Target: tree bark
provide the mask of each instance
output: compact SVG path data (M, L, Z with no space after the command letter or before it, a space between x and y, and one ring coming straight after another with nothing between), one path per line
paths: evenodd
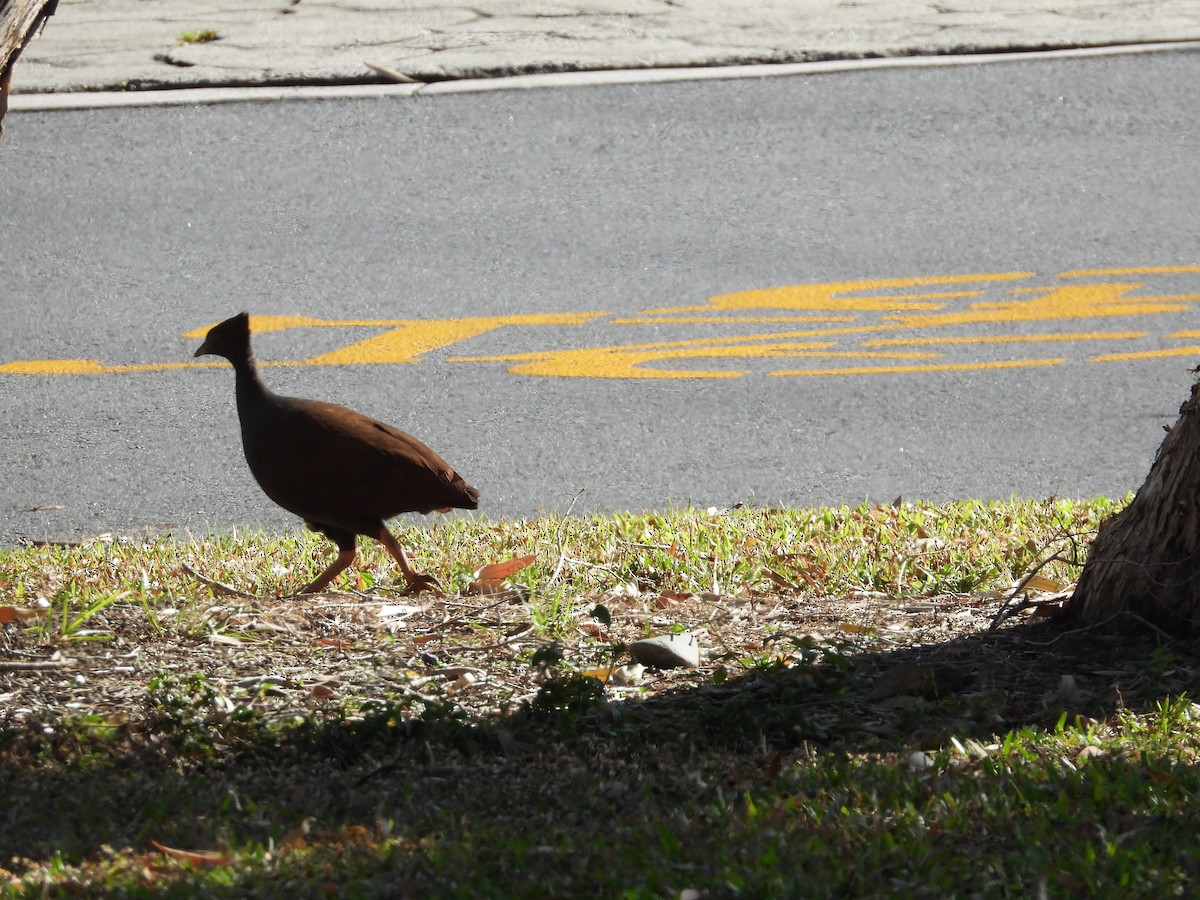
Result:
M0 0L0 138L3 134L3 120L7 111L12 72L21 52L48 17L55 13L58 0Z
M1089 624L1110 623L1123 628L1121 613L1131 613L1172 634L1183 636L1200 627L1200 383L1181 406L1179 418L1160 446L1148 476L1129 506L1101 525L1066 612L1075 618Z

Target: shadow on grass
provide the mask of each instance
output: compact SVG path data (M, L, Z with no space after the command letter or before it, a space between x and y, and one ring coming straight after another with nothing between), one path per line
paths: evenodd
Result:
M1149 636L1108 635L1022 626L926 646L859 655L812 650L805 664L762 670L638 702L608 702L596 681L567 678L549 681L534 705L502 719L480 720L434 705L416 717L401 705L380 707L363 716L276 723L231 720L213 728L157 710L147 719L100 734L87 725L44 733L14 732L3 736L4 791L0 795L0 866L19 873L33 860L93 861L152 851L152 840L169 847L236 852L244 863L233 876L219 866L197 866L170 883L214 895L473 896L667 896L697 885L717 894L791 892L855 894L962 885L957 866L971 840L992 848L1030 828L1028 805L1042 781L988 771L1023 798L1020 809L992 800L999 820L973 839L952 827L957 806L941 831L927 827L938 791L963 791L941 753L953 740L989 743L1016 729L1054 729L1064 715L1102 721L1122 709L1142 713L1190 687L1191 661ZM974 886L1028 886L1050 863L1025 846L1030 869L1007 867ZM1074 788L1049 785L1045 801L1050 814L1065 790L1068 816ZM1124 776L1092 766L1116 785ZM132 883L156 889L152 873Z

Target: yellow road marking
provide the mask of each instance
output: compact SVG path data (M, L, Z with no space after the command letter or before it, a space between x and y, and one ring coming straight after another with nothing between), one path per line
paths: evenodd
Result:
M878 359L938 359L942 353L878 353L869 348L942 347L1109 340L1131 341L1146 337L1149 332L1085 330L1028 334L935 334L938 329L1027 322L1067 323L1189 311L1200 298L1200 293L1146 294L1141 280L1009 285L1035 276L1028 271L981 274L811 283L717 295L698 306L647 309L631 316L606 319L601 325L810 325L804 329L619 345L546 350L506 355L453 357L451 362L505 362L513 373L565 377L646 378L726 378L743 376L747 371L672 369L652 366L672 360L817 358ZM430 354L506 327L582 326L612 315L604 311L433 319L360 319L330 320L298 315L252 315L251 328L257 334L300 328L367 328L370 336L306 359L264 365L337 365L400 364L424 361ZM111 365L92 359L26 360L0 364L0 374L69 375L147 372L224 365L212 361ZM1059 364L1063 359L1044 359L779 371L776 376L970 370ZM1200 272L1200 265L1065 270L1057 278L1147 275ZM1192 347L1099 355L1091 359L1097 362L1189 355L1198 352ZM1167 333L1166 338L1196 340L1200 330ZM187 332L186 338L202 338L210 326Z
M1106 354L1093 357L1089 362L1110 362L1183 356L1200 356L1200 346L1187 346L1183 347L1133 352Z
M838 316L732 316L728 317L716 316L669 316L626 318L615 318L609 321L613 324L670 324L747 323L848 322L854 321L859 317L852 315Z
M1073 333L1047 333L1027 335L975 336L912 338L893 338L864 341L861 346L908 346L932 344L943 345L1010 343L1025 343L1063 341L1114 340L1118 339L1127 340L1138 339L1146 336L1147 332L1077 332ZM1200 337L1200 333L1194 336Z
M1057 365L1066 361L1062 358L968 363L952 363L915 366L887 366L834 369L788 370L767 373L767 377L849 375L890 374L900 374L1018 368Z
M252 315L251 320L252 332L256 334L268 333L302 327L320 327L334 325L388 325L392 322L376 322L361 320L340 322L293 315ZM183 338L196 339L203 339L216 322L182 334Z
M455 358L452 362L517 362L506 370L514 374L561 377L689 379L704 378L734 378L746 375L749 370L715 370L643 368L643 364L670 360L718 358L759 359L792 358L838 358L925 359L939 358L942 354L914 352L878 353L828 350L829 343L812 342L808 343L778 342L762 346L676 346L673 350L654 345L574 349L495 356Z
M1071 270L1059 273L1057 277L1097 277L1114 275L1118 276L1152 274L1164 274L1200 272L1200 265L1183 265L1181 266L1161 266L1099 269Z
M896 321L907 327L916 328L953 325L1029 321L1061 320L1153 314L1182 311L1188 308L1191 301L1200 300L1200 294L1127 297L1128 292L1143 286L1139 283L1097 283L1043 288L1044 294L1029 300L995 301L973 304L964 311L927 315L888 315L885 319Z
M1034 272L955 276L936 276L916 278L877 279L805 284L733 293L711 297L706 305L642 310L644 314L672 314L698 312L715 309L825 309L882 311L936 309L943 308L945 304L920 301L978 296L982 291L919 294L873 297L847 297L842 295L854 292L875 291L931 285L973 283L1004 280L1017 280L1032 277Z
M331 352L304 360L306 364L319 365L387 364L418 362L423 354L473 338L502 327L518 325L578 325L607 314L600 312L589 313L517 315L458 319L406 320L390 323L399 326L377 335Z
M67 360L34 360L16 361L0 365L0 374L45 375L78 375L136 373L184 369L219 368L229 365L222 361L205 361L138 364L105 364L95 360ZM259 367L287 367L307 365L307 362L277 361L258 362Z
M106 365L97 360L67 359L65 360L33 360L17 361L0 364L0 374L45 375L81 375L144 372L187 368L216 367L225 363L207 362L195 363L191 362L119 365Z

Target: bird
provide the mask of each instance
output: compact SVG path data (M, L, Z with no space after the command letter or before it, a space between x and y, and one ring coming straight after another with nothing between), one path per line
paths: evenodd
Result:
M433 576L416 573L385 521L404 512L448 512L451 508L478 509L479 492L428 446L405 432L342 405L275 394L265 384L259 374L251 348L249 314L244 311L212 327L193 356L216 355L230 361L235 373L235 394L244 452L250 471L266 495L278 505L303 519L309 528L330 538L340 550L332 563L297 594L320 593L355 560L359 534L380 542L400 566L410 594L428 590L441 595L441 587Z

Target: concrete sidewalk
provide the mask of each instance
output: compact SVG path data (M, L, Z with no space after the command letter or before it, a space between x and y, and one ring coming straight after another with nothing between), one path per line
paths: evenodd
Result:
M1189 0L952 0L941 3L889 0L481 0L468 4L415 0L60 0L57 12L23 54L13 73L13 94L215 86L368 83L401 80L391 74L421 82L545 72L798 62L834 59L1049 49L1200 40L1200 2Z

